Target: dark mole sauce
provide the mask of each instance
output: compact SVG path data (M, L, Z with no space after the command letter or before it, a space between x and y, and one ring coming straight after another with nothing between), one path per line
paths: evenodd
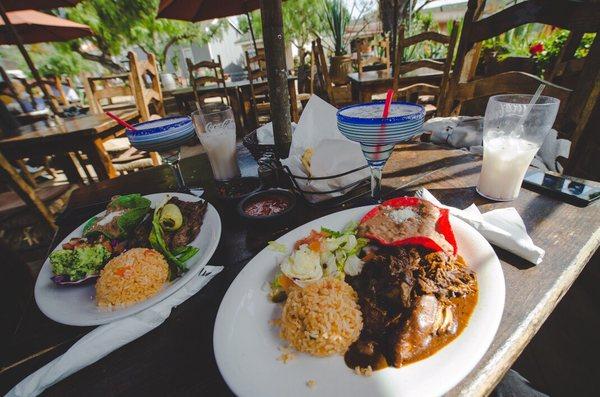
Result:
M434 337L429 346L419 354L402 363L409 364L426 358L434 354L455 339L465 329L477 303L478 297L478 292L477 291L463 297L449 298L455 307L455 314L458 320L458 328L456 334L446 334ZM385 368L389 366L386 358L383 352L384 347L378 342L367 342L359 340L352 344L344 356L345 363L349 368L353 369L357 367L366 368L370 365L372 370L377 370ZM366 347L365 344L371 344Z
M283 211L289 207L289 202L285 199L279 197L273 196L259 199L251 202L244 207L244 213L250 216L267 216L279 213Z

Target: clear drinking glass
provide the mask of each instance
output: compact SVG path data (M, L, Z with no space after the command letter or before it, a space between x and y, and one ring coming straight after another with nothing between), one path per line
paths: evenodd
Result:
M527 115L526 110L533 95L507 94L490 97L486 110L484 122L483 143L484 151L482 168L477 187L478 193L487 198L498 201L509 201L514 199L518 196L525 173L552 126L555 120L559 107L560 101L554 97L540 96Z
M201 143L206 151L212 168L214 178L219 181L225 181L233 179L240 176L240 170L237 162L236 153L236 127L234 114L230 106L222 104L212 104L192 113L192 119L196 129L197 134Z

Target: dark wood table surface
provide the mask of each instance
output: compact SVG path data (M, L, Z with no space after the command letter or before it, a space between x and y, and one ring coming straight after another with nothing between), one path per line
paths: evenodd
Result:
M391 70L379 70L375 71L368 71L360 73L356 72L347 74L351 84L352 98L354 102L371 102L373 94L378 94L385 93L388 89L392 87L393 77ZM409 72L399 76L399 88L418 83L422 83L440 85L443 72L429 68L421 68L416 70Z
M250 88L250 81L246 79L237 81L226 83L230 103L238 116L238 136L242 133L251 131L257 128L250 104L251 95ZM168 93L175 98L180 114L189 114L197 109L189 105L195 102L194 90L190 86L168 91ZM290 93L290 103L292 120L297 122L299 118L295 81L297 80L297 76L288 76L288 89ZM198 88L198 94L204 94L220 92L223 88L215 84L209 84ZM253 85L258 86L268 84L267 80L256 82Z
M75 183L80 183L81 179L75 167L69 160L68 153L80 151L86 154L100 180L115 177L117 174L103 145L104 141L124 133L124 129L112 119L103 114L89 114L72 118L44 121L21 127L11 134L0 139L0 150L7 158L16 160L39 155L56 155L70 182ZM119 117L129 122L139 119L139 114L136 108L129 108L112 111Z
M421 143L400 145L395 150L384 171L384 192L388 198L425 186L444 203L463 208L475 202L483 212L493 209L514 206L521 215L533 240L547 252L541 265L535 266L501 249L495 248L501 263L506 283L506 301L500 326L492 344L484 357L467 377L448 394L478 396L488 394L514 362L580 273L600 244L600 208L598 202L582 209L523 188L518 199L509 203L495 203L479 197L474 189L481 166L480 158L464 151L447 149L434 145ZM207 189L206 198L217 207L223 221L223 231L219 246L209 264L225 266L225 270L197 294L173 310L169 319L156 329L48 389L46 395L195 395L218 396L231 394L216 366L212 344L213 325L219 304L230 283L250 259L266 246L267 242L308 221L343 208L314 209L300 204L286 225L259 225L243 222L231 208L215 199L208 162L204 155L184 160L182 166L188 183L203 183ZM93 328L60 325L44 317L32 301L13 340L7 341L6 353L1 355L0 392L6 391L24 377L62 353L79 338ZM55 238L56 243L86 219L102 209L112 195L135 192L148 193L173 190L175 184L170 170L161 166L84 187L75 192L66 212L58 221L60 228ZM249 175L255 173L255 164L246 152L240 154L242 173Z

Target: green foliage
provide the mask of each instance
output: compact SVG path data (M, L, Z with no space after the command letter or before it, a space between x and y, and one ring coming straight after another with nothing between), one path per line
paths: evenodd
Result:
M569 31L560 29L556 29L553 33L539 42L543 44L544 50L535 55L537 67L540 73L542 75L558 56L562 48L568 39ZM584 34L580 44L574 54L575 58L581 58L586 57L595 38L596 33L588 33Z
M72 51L68 43L54 43L45 46L46 50L42 52L34 52L32 56L34 64L38 65L38 70L42 76L68 76L73 77L85 71L92 71L91 65L78 54Z
M166 62L167 51L171 46L183 41L194 41L204 43L210 40L213 36L221 34L226 25L226 21L220 21L216 24L205 25L167 19L156 19L159 0L84 0L75 7L66 10L69 19L86 24L92 29L95 35L81 40L71 48L78 52L85 58L99 62L114 71L118 71L122 67L112 61L110 57L122 55L129 46L138 46L145 51L154 53L162 66ZM91 42L96 50L84 49L87 41Z
M283 10L283 22L284 34L286 42L294 44L296 47L301 48L308 44L314 36L320 35L328 29L327 23L322 19L321 14L322 0L293 0L283 2L282 6ZM252 24L256 37L262 37L262 23L259 10L251 13ZM247 16L240 16L238 19L238 27L241 32L245 33L249 32L249 26Z
M542 39L545 32L544 25L535 23L533 24L526 24L510 30L500 35L484 41L482 47L484 51L493 53L500 62L508 57L529 57L529 48L532 43Z

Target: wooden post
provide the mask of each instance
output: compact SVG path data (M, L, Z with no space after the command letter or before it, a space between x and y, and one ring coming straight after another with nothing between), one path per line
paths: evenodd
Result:
M288 77L286 62L282 15L282 5L281 0L261 0L260 5L263 30L263 38L267 68L267 73L269 89L271 119L273 126L275 144L280 158L288 158L292 135L291 129L290 98L287 81Z
M0 14L5 24L15 40L15 42L33 75L35 79L43 93L51 109L55 115L59 115L61 113L59 109L55 106L45 84L43 83L40 75L38 71L34 65L26 50L22 41L8 17L5 10L4 5L0 1Z

